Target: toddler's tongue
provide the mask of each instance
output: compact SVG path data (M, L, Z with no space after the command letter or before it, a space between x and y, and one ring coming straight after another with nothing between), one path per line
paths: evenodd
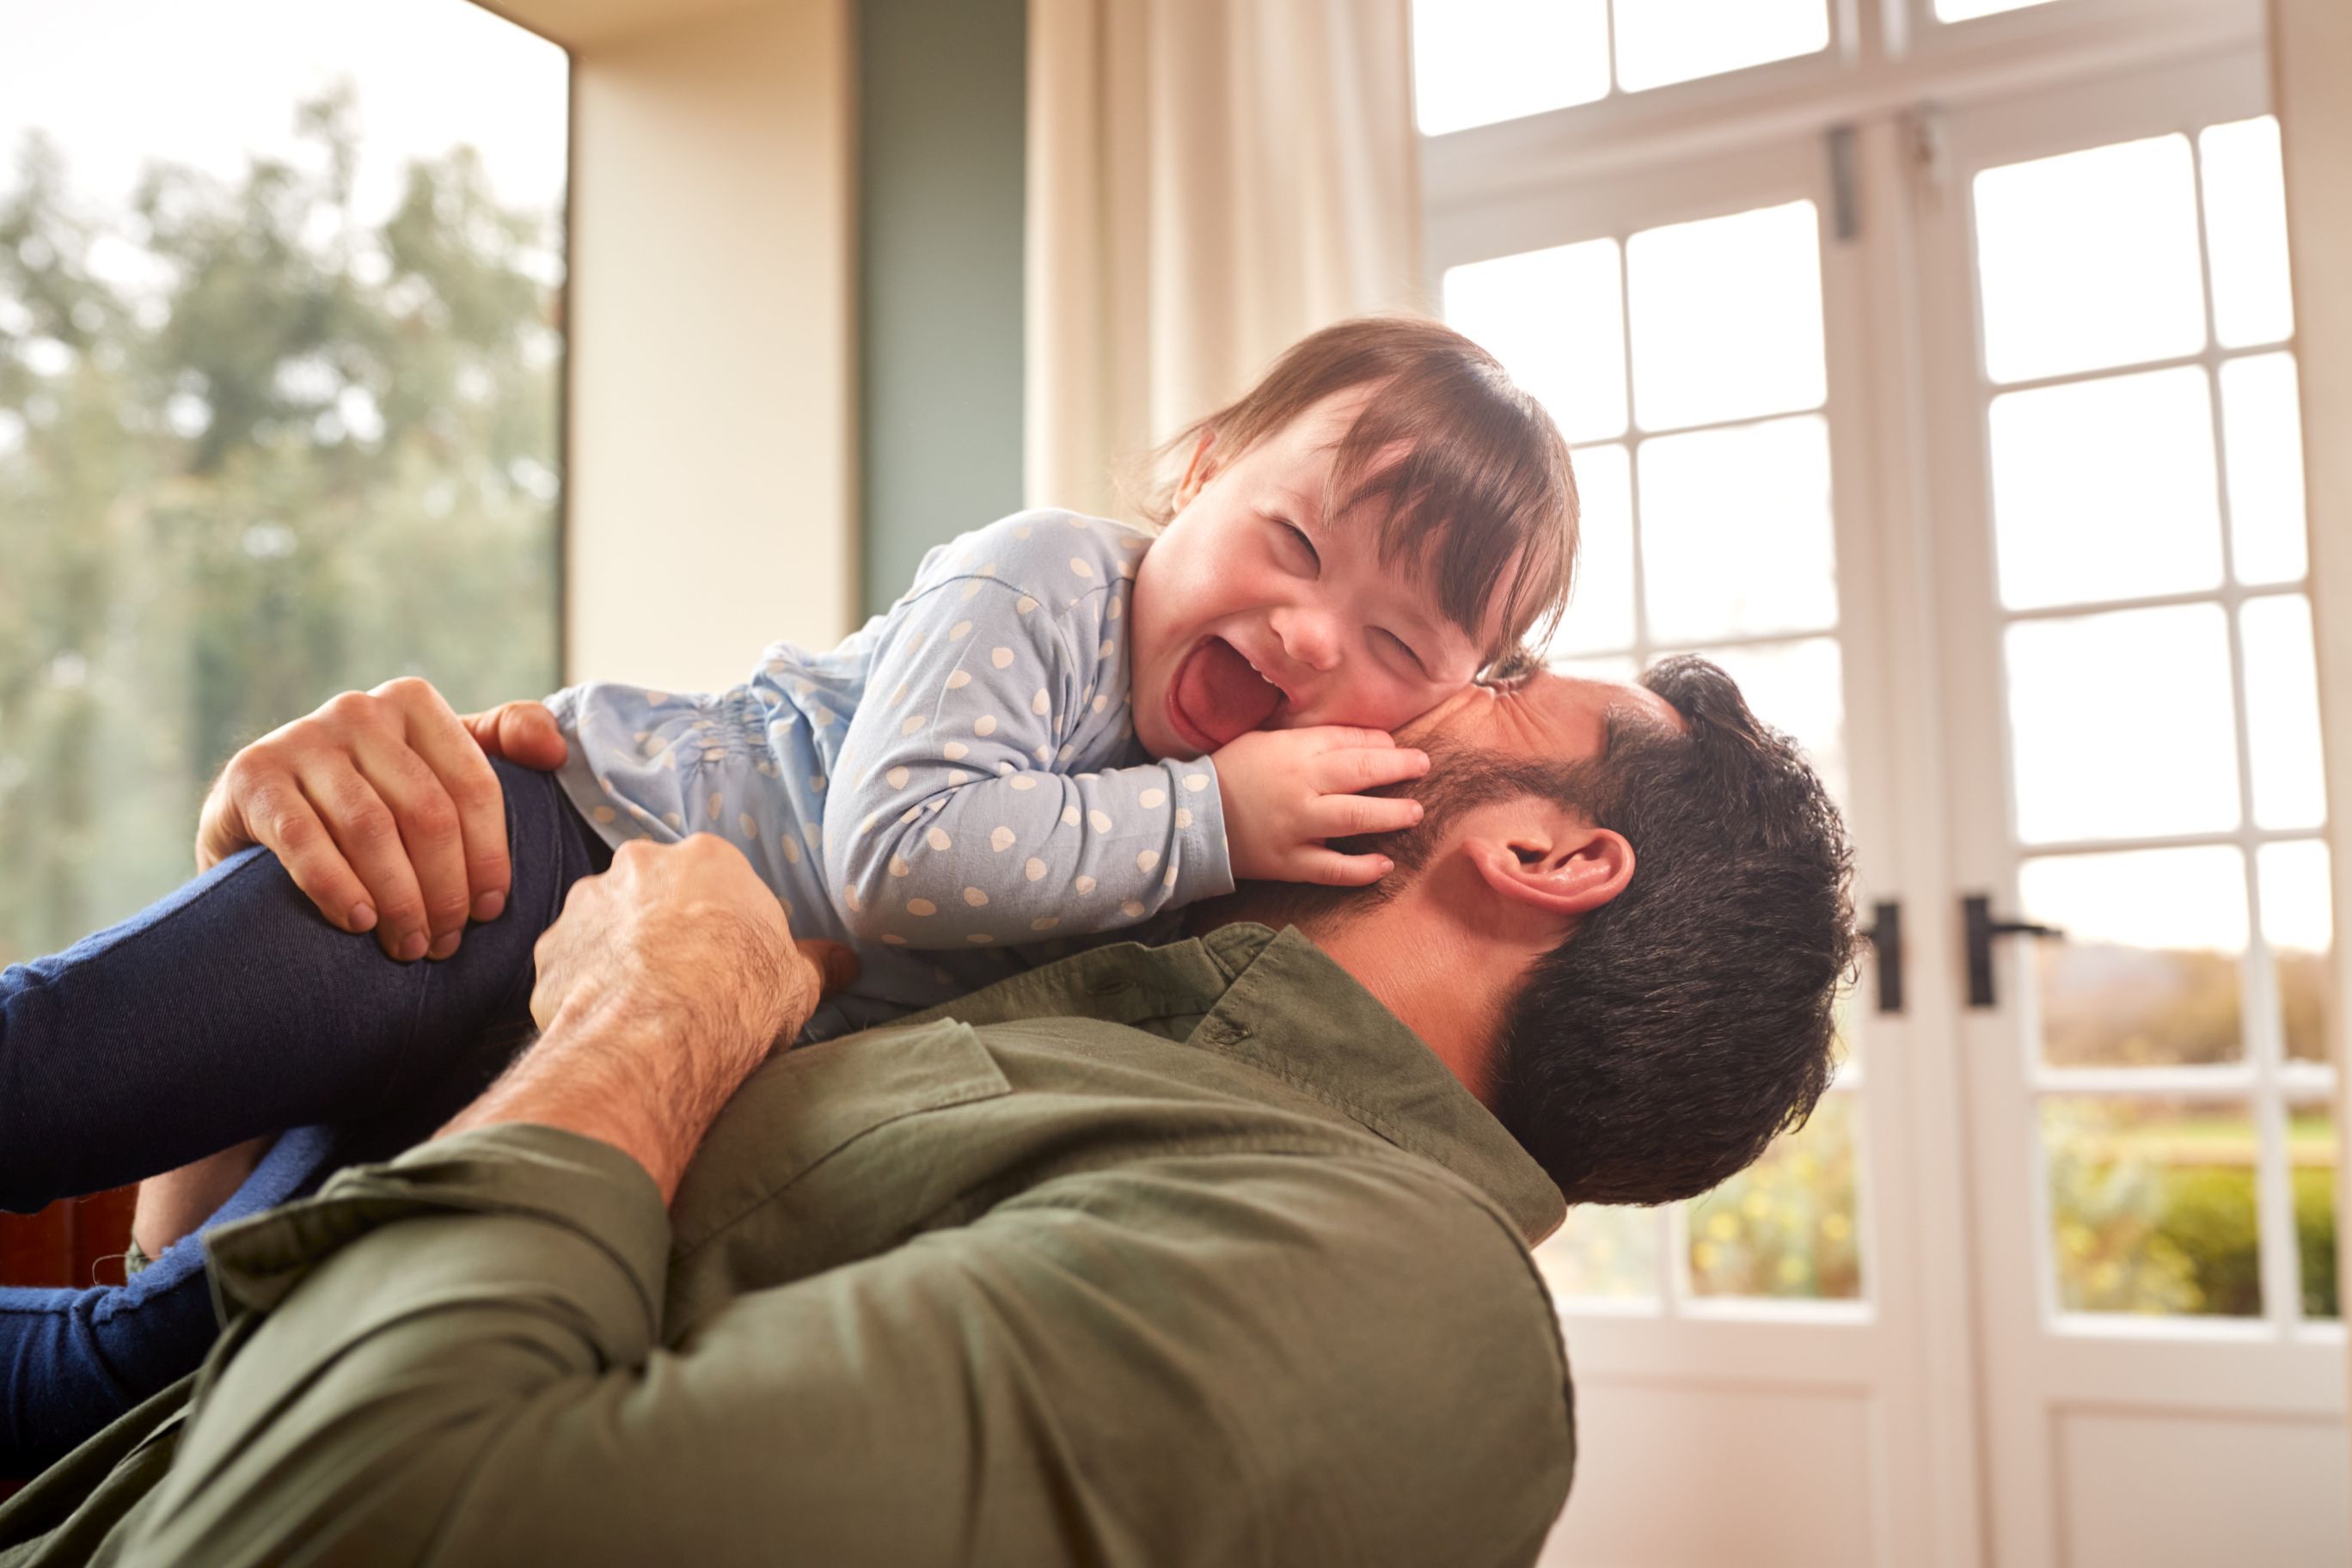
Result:
M1284 700L1281 689L1260 676L1231 645L1220 638L1211 637L1186 661L1178 677L1175 696L1186 720L1217 747L1262 726Z

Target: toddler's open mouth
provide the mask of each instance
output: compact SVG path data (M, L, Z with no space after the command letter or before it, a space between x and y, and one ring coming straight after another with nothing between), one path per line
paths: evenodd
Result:
M1206 752L1221 747L1240 735L1262 727L1286 701L1284 689L1264 677L1240 651L1220 637L1204 637L1179 668L1171 684L1167 705L1171 722L1180 735Z

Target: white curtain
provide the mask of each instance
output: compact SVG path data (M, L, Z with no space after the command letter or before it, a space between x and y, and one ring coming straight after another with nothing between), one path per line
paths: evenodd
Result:
M1028 89L1024 487L1029 503L1117 514L1116 468L1244 390L1279 351L1318 326L1370 310L1423 307L1418 153L1411 96L1409 0L1031 0Z

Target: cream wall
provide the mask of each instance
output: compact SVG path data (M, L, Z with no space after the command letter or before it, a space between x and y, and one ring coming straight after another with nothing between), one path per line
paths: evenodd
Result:
M573 50L565 676L703 689L740 680L765 643L779 637L823 647L849 630L855 596L853 40L848 0L759 0L727 6L569 0L508 0L491 7Z

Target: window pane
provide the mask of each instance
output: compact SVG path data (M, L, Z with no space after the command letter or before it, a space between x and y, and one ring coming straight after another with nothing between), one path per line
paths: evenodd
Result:
M1610 88L1607 0L1415 0L1412 6L1414 87L1418 128L1430 136L1601 99Z
M1992 489L2002 602L2013 609L2220 587L2223 576L2209 389L2204 370L2190 366L2001 395L1990 405Z
M2228 361L2220 369L2234 572L2240 583L2257 584L2295 581L2306 573L2306 525L2296 363L2291 353L2273 353Z
M2332 928L2328 850L2323 843L2312 841L2262 846L2257 851L2262 929L2271 951L2279 992L2286 1057L2296 1061L2329 1060L2328 1020L2333 1016L2332 982L2329 970Z
M1653 1299L1658 1293L1658 1220L1654 1209L1579 1205L1570 1207L1560 1229L1536 1250L1535 1256L1553 1293L1559 1298Z
M1719 665L1738 683L1751 710L1766 722L1790 734L1805 751L1834 798L1844 802L1848 784L1843 734L1842 656L1837 639L1824 637L1783 643L1689 649Z
M1827 425L1818 415L1651 439L1640 447L1638 459L1644 590L1651 637L1658 642L1682 643L1823 628L1836 624L1837 607Z
M2066 936L2032 943L2042 1060L2058 1067L2179 1066L2233 1061L2242 1058L2242 964L2247 932L2244 862L2237 847L2218 846L2182 849L2056 857L2029 860L2020 869L2020 898L2030 919L2061 927Z
M1605 439L1623 434L1626 425L1623 311L1618 242L1603 238L1450 268L1444 277L1444 308L1445 321L1495 354L1521 385L1542 400L1570 442Z
M1827 0L1615 0L1615 41L1619 81L1625 91L1640 90L1821 51L1830 38Z
M1549 668L1559 673L1577 679L1631 683L1641 673L1633 656L1629 653L1617 656L1560 658L1549 660Z
M2188 139L2175 134L1980 171L1974 186L1987 371L1994 381L2006 382L2196 353L2206 342L2193 177Z
M2211 265L2215 336L2225 348L2280 341L2294 331L2279 129L2273 117L2265 117L2209 127L2200 134L2206 222L2206 243Z
M1688 1205L1690 1285L1695 1295L1852 1300L1863 1294L1863 1268L1858 1242L1856 1198L1860 1108L1855 1094L1826 1094L1803 1129L1778 1138L1754 1164Z
M2241 612L2254 821L2263 828L2317 826L2326 817L2315 658L2309 603L2302 595L2284 595L2248 600Z
M1622 445L1581 448L1573 454L1572 464L1580 506L1580 548L1572 602L1548 649L1552 658L1632 647L1634 640L1630 463Z
M2223 613L2216 605L2198 605L2014 624L2005 638L2017 831L2025 842L2143 837L2236 828L2240 815L2230 659Z
M1825 381L1816 208L1804 202L1643 231L1627 241L1636 418L1644 429L1666 429L1814 407L1825 398Z
M2256 1317L2263 1310L2255 1204L2256 1133L2245 1104L2234 1101L2152 1100L2068 1096L2045 1099L2042 1115L2060 1306L2069 1311Z
M1944 22L1956 22L2051 3L2051 0L1935 0L1935 13L1937 19Z
M2291 1115L2288 1140L2291 1186L2294 1199L2303 1314L2309 1319L2336 1319L2341 1315L2337 1282L2336 1228L2336 1174L2340 1145L2331 1110L2323 1106L2297 1107Z
M12 7L22 28L0 57L0 207L26 227L0 247L0 963L55 950L150 901L189 875L189 833L205 784L236 747L346 689L424 672L461 709L549 690L555 683L561 246L569 65L562 50L462 0L328 6L242 0L227 6ZM18 161L26 132L42 133L49 151ZM134 211L133 188L152 175L152 210Z

